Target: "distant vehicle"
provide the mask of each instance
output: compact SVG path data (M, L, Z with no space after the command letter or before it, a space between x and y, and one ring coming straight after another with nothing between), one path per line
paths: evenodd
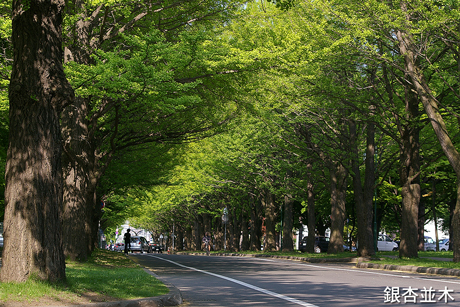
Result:
M139 236L131 236L131 244L130 250L134 252L134 251L138 251L142 253L145 251L146 252L150 251L149 250L149 244L145 237Z
M383 234L379 234L378 236L377 245L377 251L394 251L398 250L399 246L396 242L395 242L388 236Z
M350 251L350 246L345 244L343 245L344 251ZM351 249L352 252L357 251L357 248L354 246L352 246Z
M434 240L430 237L429 236L425 236L424 239L424 250L427 251L436 251L436 244Z
M121 252L125 251L124 250L124 243L116 243L114 247L114 251Z
M4 247L3 246L4 239L2 235L0 235L0 247Z
M321 236L317 236L315 237L315 241L314 252L316 253L327 252L329 243L329 237ZM307 248L307 237L304 237L301 241L299 246L299 250L302 252L306 252Z
M439 241L439 251L448 251L449 249L449 241L451 241L447 238L448 239L443 239Z
M147 252L151 253L153 252L162 253L164 251L164 247L161 245L157 243L150 243L149 247L149 251Z

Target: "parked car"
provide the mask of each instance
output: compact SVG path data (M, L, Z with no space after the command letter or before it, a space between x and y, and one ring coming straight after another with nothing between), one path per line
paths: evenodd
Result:
M141 253L150 251L149 250L149 244L145 237L139 236L131 236L131 244L130 249L132 252L137 251L141 252Z
M114 251L121 252L125 251L124 250L124 243L116 243L114 247Z
M398 250L399 246L396 242L395 242L388 236L383 234L379 234L377 240L377 251L394 251Z
M317 253L323 252L327 252L329 243L329 237L321 236L317 236L316 235L315 240L314 252ZM307 237L304 237L301 241L299 246L299 250L302 252L306 252L307 248Z
M439 251L448 251L449 249L449 241L451 240L447 239L443 239L439 241Z
M3 235L0 235L0 247L3 247L3 241L4 243Z
M153 252L162 253L164 251L164 247L161 245L157 243L153 242L154 243L150 243L149 247L149 251L147 252L151 253Z
M436 244L434 240L430 237L429 236L425 236L424 239L424 250L427 251L436 251Z
M350 251L354 252L357 251L357 248L354 246L351 247L351 251L350 248L350 246L346 244L344 244L343 247L344 251Z

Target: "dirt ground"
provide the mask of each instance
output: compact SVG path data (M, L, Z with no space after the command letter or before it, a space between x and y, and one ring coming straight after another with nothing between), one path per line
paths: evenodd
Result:
M116 299L98 294L88 292L81 296L73 295L74 296L67 295L64 297L43 297L38 300L26 300L16 301L0 302L0 307L31 307L54 306L65 306L84 305L93 303L102 302L116 301L119 299Z

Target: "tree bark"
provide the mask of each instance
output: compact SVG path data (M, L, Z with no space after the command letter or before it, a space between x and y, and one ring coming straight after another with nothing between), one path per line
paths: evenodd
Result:
M13 14L12 19L14 60L9 91L10 108L9 119L9 146L7 155L6 176L4 233L5 241L0 279L4 282L25 282L31 275L43 280L56 281L65 279L65 260L62 247L61 224L62 191L61 144L59 116L64 105L72 103L74 94L65 76L62 64L63 57L61 27L64 2L59 0L47 1L30 0L25 3L21 1L13 1Z
M249 250L250 246L249 225L248 226L249 220L249 216L248 218L246 208L245 205L242 209L241 218L241 229L242 237L241 250L245 251Z
M331 188L331 235L328 249L328 253L334 254L336 253L343 252L343 244L344 246L343 234L345 214L346 182L346 169L340 163L335 166L330 165L329 170L330 170Z
M420 184L419 145L419 129L413 120L418 116L418 104L420 99L424 105L426 113L431 120L432 124L438 128L438 124L443 124L442 117L436 118L430 107L432 107L427 90L429 89L427 85L422 86L424 79L417 66L415 54L415 47L411 36L400 30L396 32L399 43L400 53L404 56L405 70L412 84L406 87L406 112L409 122L402 133L402 145L400 157L400 174L402 189L403 204L402 205L402 223L401 230L400 257L418 257L417 249L418 229L418 207L421 195ZM442 135L448 139L446 128L441 134L435 133L439 136ZM412 93L413 88L417 93L419 97L415 97ZM406 11L405 4L402 2L402 10ZM435 120L442 121L434 123ZM444 148L443 144L440 139L441 145ZM458 176L460 173L456 171Z
M308 171L307 188L307 201L308 219L307 226L308 230L307 243L307 253L314 253L315 240L316 232L316 222L315 207L315 203L314 186L313 181L311 178L311 171L312 165L310 162L307 166Z
M411 92L411 88L407 85L406 92L406 113L407 123L403 125L401 133L400 162L400 171L402 206L401 240L399 253L399 257L414 258L418 257L418 234L419 206L421 194L420 184L419 133L419 129L417 124L418 114L418 108L419 102L417 97Z
M293 205L294 201L292 200L292 196L286 194L285 198L283 216L283 228L282 247L282 251L284 251L289 252L294 250L292 234L293 224Z
M252 209L250 213L251 215L251 222L252 220L250 231L250 250L255 251L259 251L261 248L262 227L262 223L263 217L261 211L261 204L259 200L254 200L254 196L250 196L251 198L251 205Z
M365 257L375 255L373 240L372 220L373 216L372 211L372 204L375 176L374 158L375 148L374 139L375 129L373 123L368 123L367 132L366 160L365 161L365 186L363 191L359 163L359 156L357 142L356 125L352 121L350 128L353 151L352 163L354 195L355 201L358 228L357 232L358 248L358 256Z
M265 250L270 251L276 251L276 240L275 232L276 221L275 204L274 195L270 191L266 190L264 191L263 204L265 211L266 239L266 243Z

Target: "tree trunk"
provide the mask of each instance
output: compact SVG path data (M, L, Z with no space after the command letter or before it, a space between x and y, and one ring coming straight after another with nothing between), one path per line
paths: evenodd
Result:
M251 196L252 203L251 218L252 224L251 222L250 237L250 250L255 251L260 251L261 247L262 227L262 223L263 217L261 211L261 204L259 200L254 201L254 197Z
M424 251L424 228L426 219L425 214L425 205L422 199L419 201L418 216L418 238L417 236L418 251Z
M92 170L89 169L90 153L91 152L86 137L88 133L86 117L87 116L86 107L87 103L85 99L76 97L75 102L76 106L71 106L65 109L62 116L62 132L65 144L65 153L63 157L64 183L64 206L63 223L64 247L64 254L72 260L86 261L90 255L92 250L93 220L93 207L97 204L93 204L94 190L91 183L91 176Z
M401 132L400 159L400 171L402 206L401 240L399 254L400 257L409 258L414 258L418 257L418 232L419 206L421 194L420 186L419 137L419 129L417 124L418 120L418 107L419 103L418 98L411 92L412 88L407 84L406 91L406 115L407 123L403 125Z
M175 250L178 251L183 251L184 249L184 231L180 225L178 225L175 235L176 235L175 242Z
M63 1L43 1L27 0L28 9L24 10L24 3L20 1L13 1L12 34L14 57L9 93L10 108L9 113L9 146L7 154L6 176L4 230L5 243L3 252L2 267L0 278L4 282L23 282L33 275L41 280L56 281L65 279L65 260L62 247L61 228L62 187L61 146L59 115L64 105L73 102L73 91L66 79L62 64L63 57L61 32Z
M343 234L345 214L346 182L346 171L342 164L338 164L336 167L332 166L330 167L331 191L331 235L328 249L328 253L335 254L343 251L344 240L343 239Z
M283 216L283 228L282 247L282 251L284 251L289 252L294 250L292 234L293 224L293 205L294 201L293 201L291 196L286 195L285 198Z
M365 232L367 233L368 246L372 246L371 247L367 255L375 255L374 236L373 222L374 220L374 210L373 205L376 186L376 177L375 154L375 127L373 123L368 123L367 131L366 144L365 176L364 189L363 193L364 197L364 207L362 208L364 211L362 218L365 219L361 226L366 228ZM377 238L378 232L378 228L376 228L377 234L375 234L375 238Z
M276 235L275 237L276 228L275 230L276 222L275 203L274 196L269 190L265 190L263 201L263 205L265 210L266 240L266 245L264 251L276 251Z
M63 160L64 178L64 207L63 222L64 250L66 256L73 260L86 261L96 245L98 229L96 188L100 174L99 175L95 150L92 145L93 139L89 130L90 123L88 119L90 111L90 98L76 97L75 104L64 109L62 115L62 134L65 142ZM90 32L91 23L89 19L82 17L74 23L74 31L68 32L67 45L65 51L65 63L74 61L80 64L90 65L91 60L88 52L90 44ZM84 1L76 0L72 8L79 12L84 10Z
M367 136L365 180L365 189L362 188L361 177L359 163L360 156L358 150L356 129L356 125L352 122L350 125L350 129L353 149L352 147L353 154L352 161L354 196L356 209L358 228L357 234L358 246L358 256L363 257L371 256L375 254L373 241L372 220L372 200L374 188L374 154L375 150L374 141L374 126L372 123L368 123L367 132Z
M405 65L405 69L410 78L413 87L417 93L423 105L426 114L431 124L445 155L456 174L457 178L457 198L452 221L453 235L451 238L453 245L453 262L460 262L460 172L460 155L449 136L447 128L439 109L438 102L432 93L430 88L426 82L421 69L417 64L415 55L417 51L413 38L410 34L403 31L396 31L399 42L400 53L404 55ZM401 2L401 10L406 11L405 3Z
M311 174L312 164L308 162L307 167L308 172L307 173L308 178L307 179L307 203L308 217L307 226L308 230L307 243L307 253L314 253L315 240L316 232L316 224L315 205L314 186Z
M241 227L242 237L241 250L245 251L249 250L250 246L250 242L249 229L247 213L246 208L248 208L244 206L242 209L241 218Z

